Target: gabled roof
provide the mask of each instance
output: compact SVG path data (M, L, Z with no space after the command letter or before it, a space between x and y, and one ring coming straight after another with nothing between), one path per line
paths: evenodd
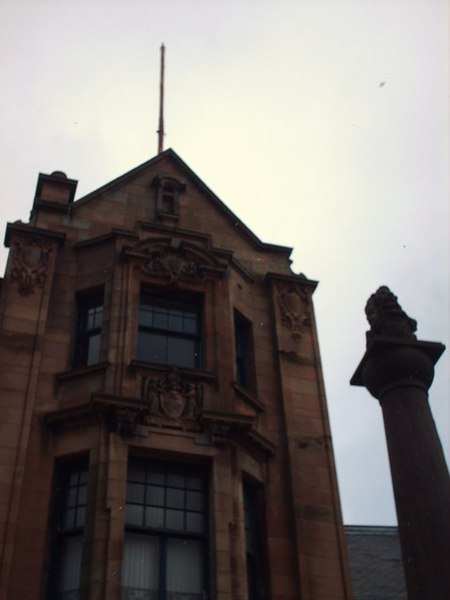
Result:
M263 242L228 208L220 199L196 174L179 156L173 149L169 148L156 156L88 194L75 202L72 206L72 210L105 192L111 191L132 179L148 168L157 164L167 159L171 159L180 169L184 171L193 184L204 194L209 201L215 204L224 215L228 219L247 237L261 250L280 252L289 255L292 251L292 247L270 244Z

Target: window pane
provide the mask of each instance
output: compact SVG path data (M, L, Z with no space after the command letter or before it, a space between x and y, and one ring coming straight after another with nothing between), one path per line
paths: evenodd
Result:
M166 512L166 519L165 528L172 530L184 530L184 511L171 510L167 509Z
M86 504L87 486L85 485L81 485L79 489L78 496L78 504L80 505L84 505Z
M159 587L158 567L159 557L159 547L158 538L127 532L125 536L124 545L124 550L122 566L122 588L127 588L131 591L147 590L148 591L157 591Z
M169 488L166 494L166 503L167 507L171 508L175 508L184 509L184 490L177 489L173 489Z
M135 503L140 504L144 504L144 499L145 485L138 483L127 483L127 502Z
M158 528L164 528L164 509L156 507L147 507L145 510L145 524L147 527Z
M152 333L143 332L141 331L138 338L138 358L145 361L165 364L166 358L166 352L167 340L165 336Z
M191 315L187 314L189 315L185 315L184 322L184 332L186 333L193 334L197 334L198 330L198 322L197 315Z
M184 594L179 597L188 600L199 600L203 599L204 581L203 554L202 549L202 543L197 541L172 538L167 539L167 566L166 570L167 586L167 592L172 593Z
M186 507L188 510L203 511L203 495L201 492L193 491L188 491L186 498Z
M143 506L128 504L126 507L126 523L129 525L143 526L144 522L144 508Z
M196 476L188 475L186 481L186 487L191 490L204 490L205 488L205 482L203 478L199 476Z
M168 329L168 310L161 307L154 307L153 310L154 315L153 318L153 327L163 329Z
M145 482L145 467L142 463L137 461L134 461L129 463L128 477L128 481L133 482Z
M192 533L203 533L204 529L204 518L202 513L192 512L186 512L186 531Z
M164 485L165 483L165 473L161 470L159 470L157 466L153 470L153 467L150 472L148 474L148 482L151 483L160 485Z
M85 519L85 506L78 508L76 512L75 526L77 527L81 527L84 525Z
M182 473L178 473L174 471L167 473L167 486L172 487L180 488L184 488L185 486L185 477Z
M171 309L168 313L168 328L170 331L183 332L183 311L179 310Z
M87 366L95 364L99 361L100 352L100 348L101 334L91 335L87 340L87 344L88 346L87 351L86 364Z
M194 340L172 337L174 338L167 337L167 364L172 364L188 368L196 368L198 360L196 350L196 341Z
M86 329L89 330L101 327L102 324L103 306L97 306L87 309L87 318Z
M70 591L74 591L79 590L81 566L82 544L82 536L71 536L65 538L61 546L60 559L60 563L58 591L61 593L66 593Z
M164 488L157 486L148 486L147 489L146 503L152 505L160 506L164 506Z
M77 487L73 487L68 490L67 502L66 505L68 507L72 507L76 506L77 502L77 495L78 489Z
M139 325L147 327L152 327L153 325L153 312L152 308L144 305L141 305L139 313Z
M70 529L74 527L75 521L75 509L71 508L73 509L67 509L64 513L62 525L63 530L64 529Z

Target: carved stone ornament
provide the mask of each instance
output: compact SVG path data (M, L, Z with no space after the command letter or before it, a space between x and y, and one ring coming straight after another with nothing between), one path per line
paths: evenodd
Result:
M10 277L11 281L16 281L18 285L18 290L21 295L26 296L32 294L36 287L43 287L47 276L49 257L51 250L51 243L46 240L35 238L30 242L23 240L15 242L13 248L13 256L11 273Z
M163 417L171 420L178 421L197 418L200 414L202 406L201 397L201 389L199 385L186 381L174 367L167 375L159 379L155 379L147 376L143 380L142 396L149 404L149 414L154 416Z
M398 303L397 298L386 286L381 286L368 300L365 310L367 318L371 328L366 334L368 343L374 336L386 336L407 339L416 339L414 333L417 328L417 322L406 314Z
M137 426L143 422L143 411L138 410L125 407L115 407L114 413L114 417L111 421L110 425L112 430L115 431L124 437L130 437L135 434Z
M150 253L149 257L144 266L145 271L153 273L167 275L171 283L177 284L181 278L185 278L199 280L203 280L203 274L199 263L185 255L182 250L160 249Z
M284 285L279 287L278 300L281 313L281 319L283 324L291 333L292 337L297 338L301 338L304 333L306 328L311 326L310 307L310 301L309 294L298 286L292 285Z

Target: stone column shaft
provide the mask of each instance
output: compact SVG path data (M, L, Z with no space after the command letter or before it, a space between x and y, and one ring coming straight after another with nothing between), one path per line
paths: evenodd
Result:
M409 600L450 600L450 479L445 459L428 401L428 390L433 380L435 365L445 348L441 343L417 341L414 333L417 324L400 309L395 296L383 286L369 300L366 310L372 329L367 335L368 343L366 352L351 381L353 385L365 386L380 402L383 414L398 521L404 568Z

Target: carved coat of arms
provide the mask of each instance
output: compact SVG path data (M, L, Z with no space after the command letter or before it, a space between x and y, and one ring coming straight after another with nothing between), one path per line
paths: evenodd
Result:
M15 243L11 273L11 280L17 282L18 286L18 290L21 295L28 295L34 292L35 287L43 287L47 274L49 257L51 249L51 246L49 242L36 239L30 244L17 242Z
M149 258L145 264L145 269L151 272L164 274L168 276L171 283L177 283L183 277L194 279L202 279L203 277L199 263L194 260L190 259L179 251L178 252L167 250L156 250L151 253Z
M281 317L283 325L289 329L293 337L299 338L303 335L305 328L311 324L310 313L310 304L308 294L297 287L291 287L281 288L279 293L278 300L281 312Z
M143 398L149 402L149 411L150 415L163 417L177 421L184 419L195 418L199 416L201 405L201 391L198 385L192 383L183 379L177 369L173 368L166 376L160 379L156 379L148 377L143 379Z

